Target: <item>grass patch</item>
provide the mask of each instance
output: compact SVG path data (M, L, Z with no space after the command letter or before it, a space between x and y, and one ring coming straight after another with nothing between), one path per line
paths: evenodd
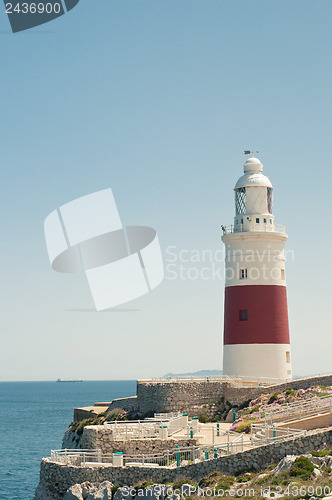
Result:
M324 449L325 450L311 451L309 452L312 456L317 457L323 457L332 455L332 450Z

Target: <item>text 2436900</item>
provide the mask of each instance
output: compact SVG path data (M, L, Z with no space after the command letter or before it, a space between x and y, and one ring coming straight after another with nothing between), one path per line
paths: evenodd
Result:
M7 14L11 14L15 13L20 14L46 14L44 13L51 14L59 14L61 11L61 3L40 3L42 2L34 3L23 2L11 3L9 2L5 4Z

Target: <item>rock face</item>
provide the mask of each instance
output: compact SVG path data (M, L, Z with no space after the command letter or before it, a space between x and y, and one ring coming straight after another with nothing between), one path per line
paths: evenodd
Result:
M69 489L64 496L64 500L83 500L82 487L80 484L76 484L69 488Z
M62 449L75 449L79 448L79 436L75 433L77 432L72 431L70 427L66 430L62 443Z
M112 488L113 484L109 481L105 481L99 484L95 484L87 482L80 484L76 484L69 488L65 494L62 500L110 500L112 497Z
M274 475L276 476L284 472L288 472L292 466L298 455L287 455L280 461L274 470Z
M37 488L35 493L34 500L60 500L61 498L59 495L55 496L49 492L49 491L45 486L40 483Z

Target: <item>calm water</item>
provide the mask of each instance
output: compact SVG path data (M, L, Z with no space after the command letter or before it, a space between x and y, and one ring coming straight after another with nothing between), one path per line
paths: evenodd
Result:
M73 407L86 406L98 401L110 401L115 398L136 395L136 381L85 381L81 383L31 382L6 382L0 383L0 500L32 500L39 480L39 469L41 457L50 456L50 450L61 448L62 437L66 429L73 419Z

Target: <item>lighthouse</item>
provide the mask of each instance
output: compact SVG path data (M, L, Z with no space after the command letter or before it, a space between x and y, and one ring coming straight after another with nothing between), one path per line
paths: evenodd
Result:
M284 245L288 237L284 226L276 225L273 213L273 187L269 179L263 173L263 166L259 159L253 156L244 163L244 174L238 180L234 188L235 196L235 211L234 224L229 228L222 226L224 233L221 238L225 246L225 286L223 370L225 375L284 380L292 379L291 357L288 319Z

